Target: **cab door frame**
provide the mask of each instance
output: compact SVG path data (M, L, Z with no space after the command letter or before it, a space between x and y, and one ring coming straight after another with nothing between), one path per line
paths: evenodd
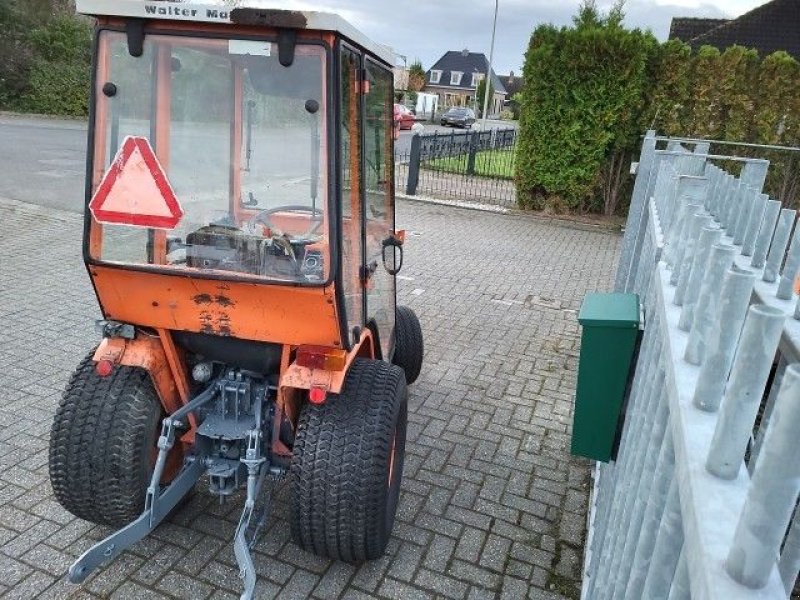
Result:
M337 300L344 340L348 349L353 347L364 327L373 333L375 357L390 361L394 351L394 314L391 315L389 331L382 331L370 311L368 286L374 276L389 277L391 282L391 301L392 311L396 306L396 289L394 277L386 272L380 258L376 269L367 264L367 156L367 66L380 70L393 77L389 67L362 49L340 38L336 43L335 60L335 79L338 83L336 98L336 111L339 121L336 128L336 175L338 220L340 235L340 259L336 282ZM345 203L349 203L352 217L357 217L353 212L353 194L345 196L343 172L349 168L352 183L358 186L358 212L359 234L357 264L360 295L359 319L355 324L347 313L346 284L354 265L347 264L345 244L353 243L347 237L347 225L345 221ZM357 92L357 128L359 157L357 161L351 161L352 156L345 157L342 148L348 131L342 121L349 116L342 113L346 108L341 86L345 84L344 78L350 76L343 70L343 55L348 51L357 61L357 76L354 82L356 89L349 92ZM389 105L387 119L387 150L391 156L385 156L385 192L387 200L387 210L391 211L387 224L387 235L393 234L396 226L395 213L393 140L392 119L393 85L387 99ZM388 337L387 343L381 343L381 333ZM357 177L352 173L353 167L358 169Z

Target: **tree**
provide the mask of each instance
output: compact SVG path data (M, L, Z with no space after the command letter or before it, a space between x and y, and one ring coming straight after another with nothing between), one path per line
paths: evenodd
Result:
M486 90L486 77L483 77L479 82L476 91L476 101L478 110L481 114L481 118L484 118L482 113L483 109ZM490 82L489 89L489 109L491 109L491 104L494 97L495 90L492 84Z
M610 16L599 15L594 2L583 3L572 27L539 26L533 34L524 64L524 80L516 161L518 200L523 207L558 210L562 209L614 213L624 188L630 156L644 127L645 99L652 82L652 65L658 45L652 34L623 28L620 4Z
M408 73L408 90L410 91L417 92L422 91L425 85L426 73L421 62L417 59L409 66Z

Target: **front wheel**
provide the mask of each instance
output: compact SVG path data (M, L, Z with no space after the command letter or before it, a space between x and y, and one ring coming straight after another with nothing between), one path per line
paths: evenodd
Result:
M420 374L424 356L424 345L422 329L418 318L412 309L404 306L398 306L396 310L395 335L395 349L392 362L404 370L408 384L414 383Z
M403 466L407 423L407 389L402 370L382 361L356 359L349 369L341 394L329 394L323 405L306 404L300 414L290 470L290 478L293 498L290 519L293 539L301 548L319 555L352 563L376 559L384 554L393 526L398 503Z

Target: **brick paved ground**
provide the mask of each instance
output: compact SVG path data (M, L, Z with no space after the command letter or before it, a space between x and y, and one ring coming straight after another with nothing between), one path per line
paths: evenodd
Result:
M411 389L408 455L398 521L385 559L358 567L334 563L301 552L288 539L286 492L279 493L273 518L255 553L260 578L259 598L550 598L577 597L587 498L588 463L569 457L568 446L578 344L576 313L585 290L609 288L619 238L605 233L562 228L531 219L404 202L398 219L411 233L399 299L419 312L426 337L427 355L422 377ZM0 480L0 593L3 598L159 598L235 598L239 589L231 543L241 500L220 507L203 491L149 538L77 589L64 581L64 573L73 559L109 531L73 518L53 500L47 473L47 443L52 414L70 371L94 342L95 301L80 259L80 219L75 215L0 200L0 389Z

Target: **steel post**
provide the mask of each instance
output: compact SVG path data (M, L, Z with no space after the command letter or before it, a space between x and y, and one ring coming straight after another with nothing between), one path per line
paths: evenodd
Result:
M781 211L781 205L780 201L774 200L768 200L766 207L763 221L759 232L757 238L751 261L751 267L759 269L763 268Z
M783 329L785 314L776 308L763 305L750 306L744 326L722 405L706 463L707 470L718 477L728 480L735 479L740 470L764 392Z
M728 271L733 264L735 249L728 245L718 244L713 246L707 263L705 267L706 276L701 285L684 359L692 365L700 365L704 359L708 345L708 341L715 324L719 308L720 294Z
M700 243L700 239L703 228L709 225L713 222L713 218L704 211L694 215L692 219L678 279L677 286L673 301L675 305L679 306L683 305L693 265L699 250Z
M787 368L775 410L775 415L769 430L750 485L747 497L734 537L726 563L726 570L733 579L748 587L756 589L765 586L775 565L800 491L800 439L797 434L797 425L800 421L800 365L794 364Z
M683 307L678 327L684 331L690 331L694 318L694 311L697 304L704 275L708 275L707 270L712 247L720 241L722 232L716 225L708 225L701 230L697 251L694 254L683 300Z
M743 256L752 256L754 251L757 237L762 224L764 220L765 211L768 199L767 194L758 194L754 196L753 207L743 240L742 253Z
M694 405L702 410L713 412L717 410L721 401L739 337L747 312L755 281L753 272L731 269L726 274L719 297L719 307L716 315L713 319L713 325L709 332L708 354L702 364L695 390Z
M670 486L665 509L659 528L641 599L660 599L667 598L674 579L679 558L684 542L684 535L680 503L678 478L674 477Z
M687 556L687 550L685 544L679 558L674 579L667 600L691 600L691 594Z
M785 253L795 219L796 211L789 209L784 209L781 212L778 224L764 269L763 279L765 282L772 283L776 281Z
M800 227L796 227L792 241L776 294L777 298L784 300L791 300L793 295L798 272L800 269Z

